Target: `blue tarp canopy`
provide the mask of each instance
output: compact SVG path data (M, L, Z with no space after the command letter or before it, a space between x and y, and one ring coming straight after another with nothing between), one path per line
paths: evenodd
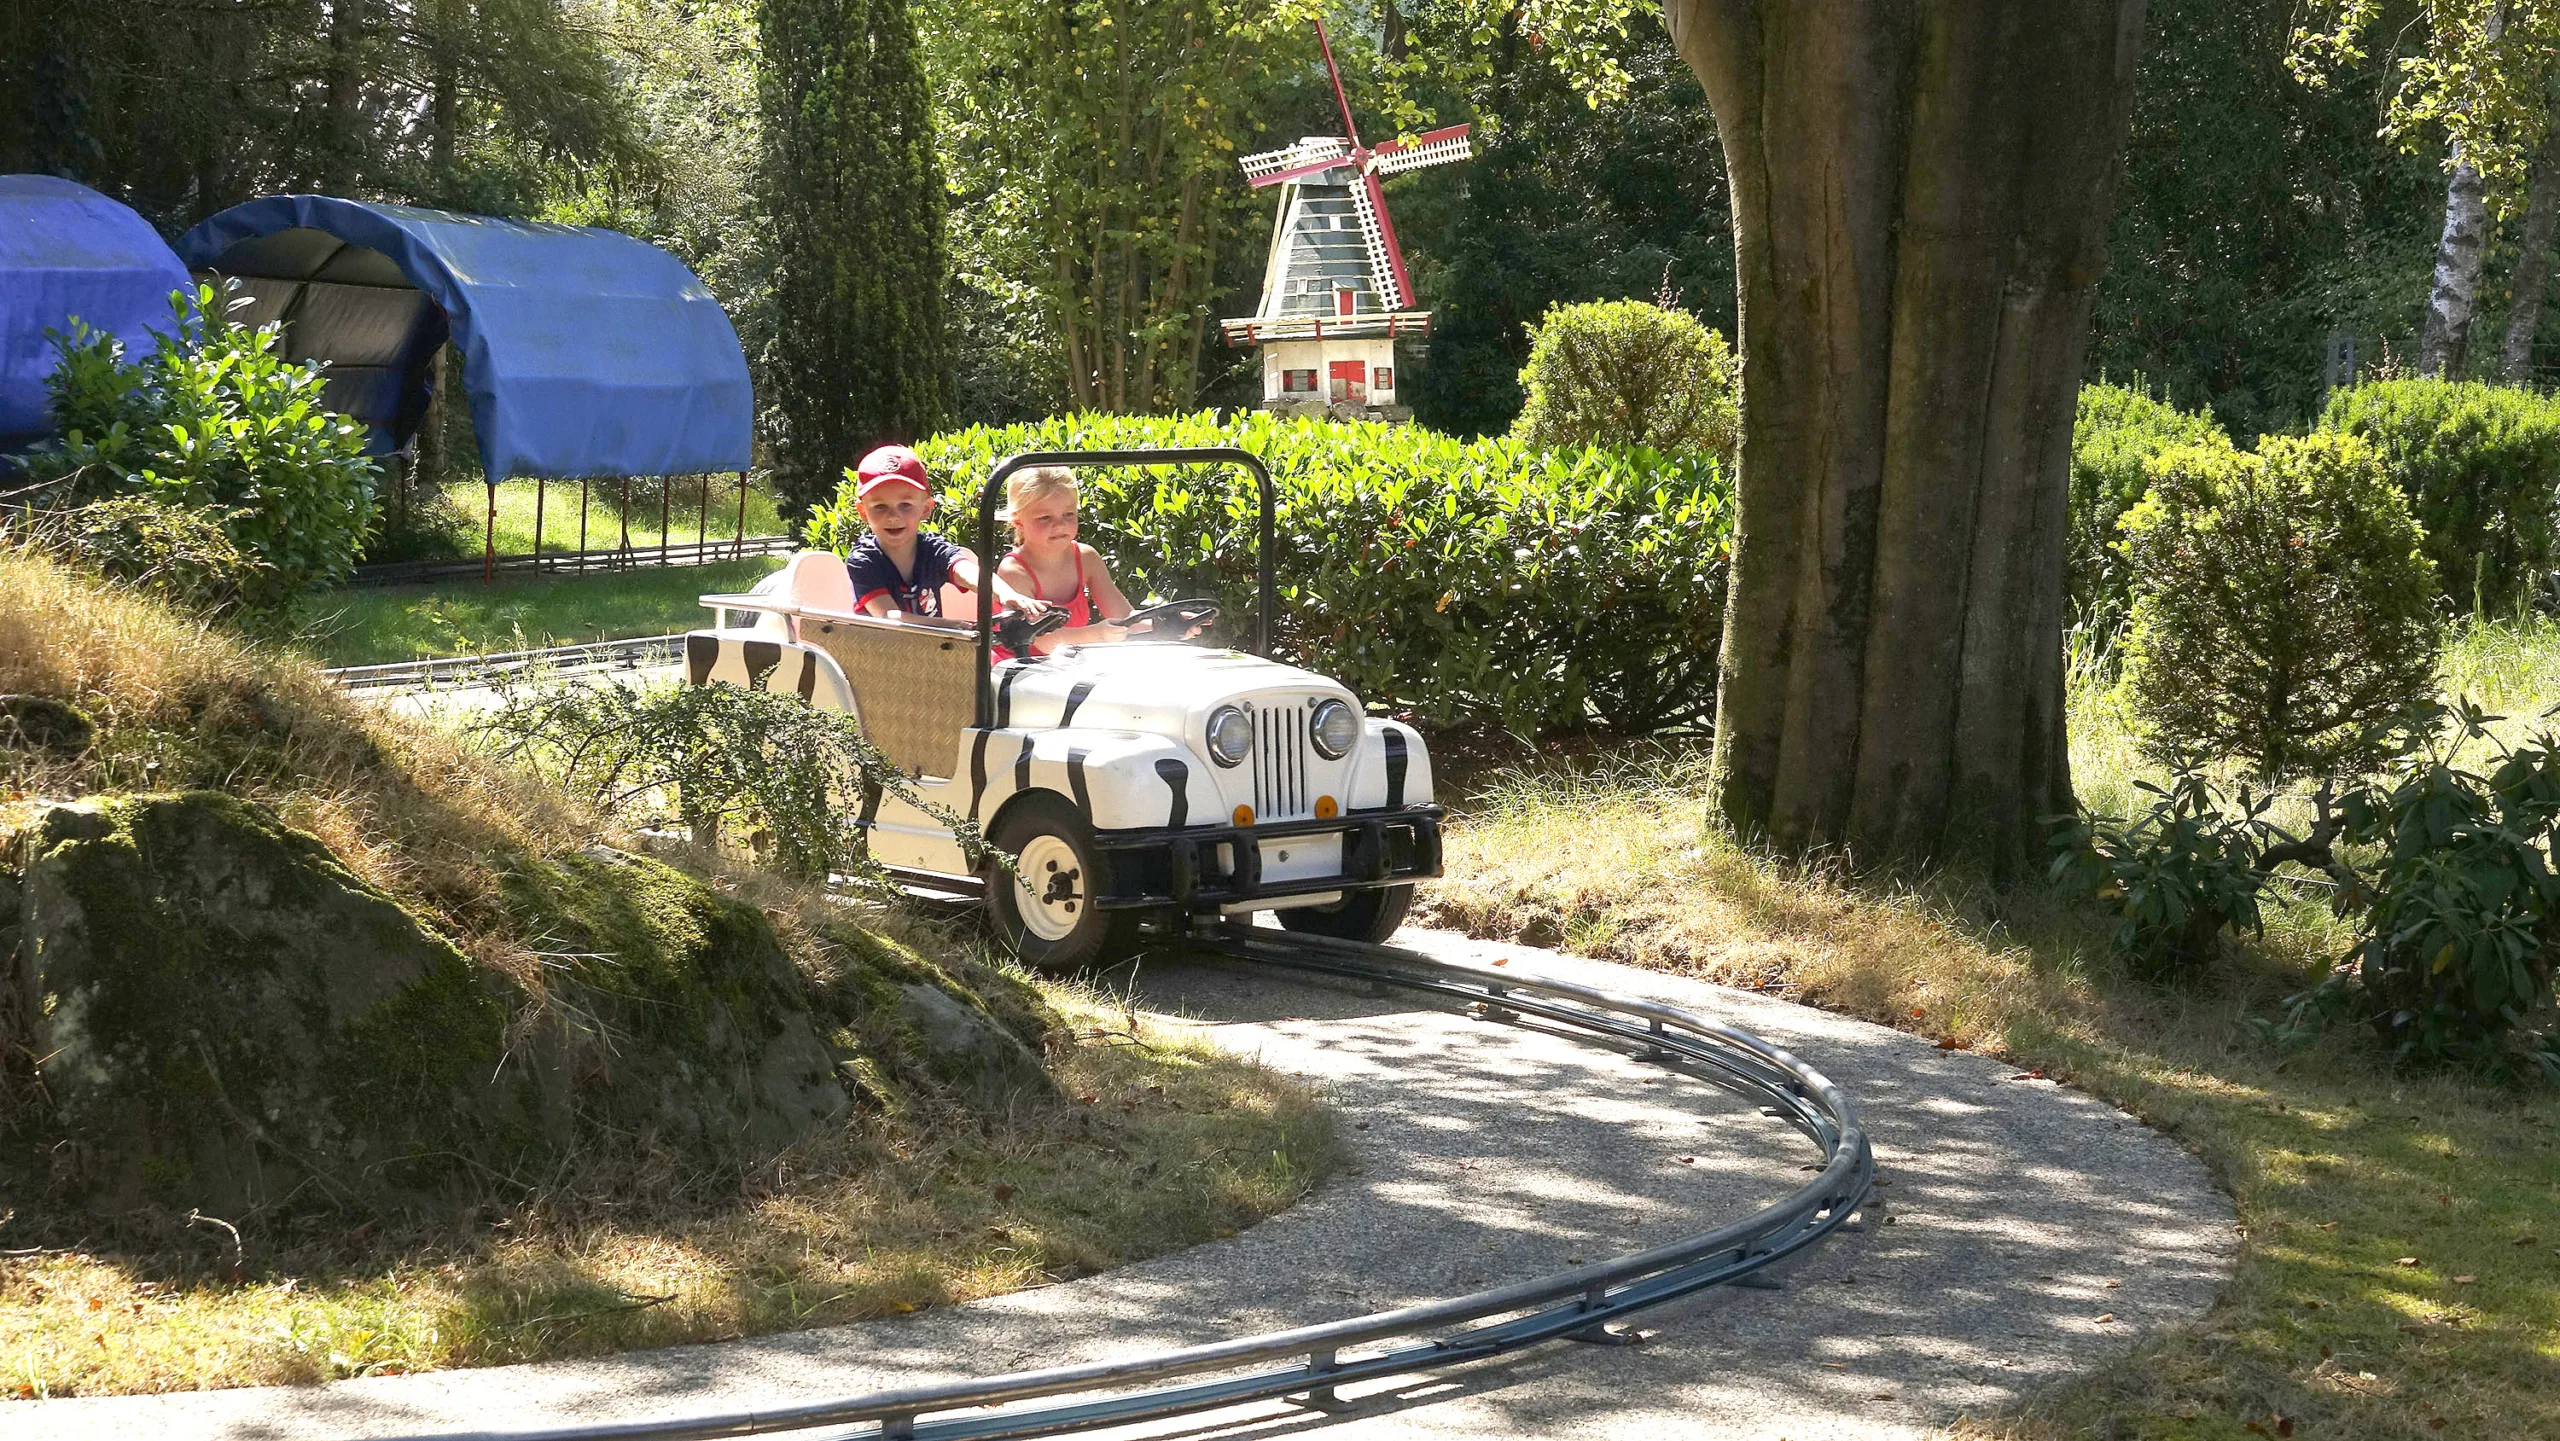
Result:
M425 410L431 356L448 335L464 357L464 378L486 478L664 476L748 469L753 410L748 372L736 333L718 302L682 263L643 241L602 229L498 219L308 195L253 200L212 216L179 238L177 252L190 268L238 278L253 304L242 313L253 321L283 320L290 355L328 361L332 406L373 425L380 449L405 447Z
M170 293L192 284L184 266L148 222L129 208L77 183L42 175L0 175L0 449L51 433L45 384L58 359L46 330L69 331L72 316L124 340L129 353L150 348L153 333L171 326Z

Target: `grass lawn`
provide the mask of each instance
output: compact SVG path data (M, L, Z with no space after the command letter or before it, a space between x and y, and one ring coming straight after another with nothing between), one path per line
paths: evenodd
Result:
M553 1220L538 1206L470 1239L414 1245L318 1237L298 1252L258 1254L252 1278L225 1284L219 1244L181 1255L0 1254L0 1400L132 1393L311 1381L587 1355L796 1329L895 1314L1061 1280L1227 1235L1295 1202L1339 1163L1329 1115L1302 1084L1210 1047L1195 1035L1135 1021L1087 992L1041 983L1083 1041L1053 1071L1080 1103L990 1126L863 1126L801 1146L731 1204L661 1214L609 1205L584 1220Z
M2127 1109L2197 1149L2236 1198L2246 1244L2230 1291L2203 1322L2033 1402L2023 1414L1960 1428L1958 1435L2019 1438L2476 1437L2560 1437L2560 1095L2391 1071L2358 1035L2333 1035L2305 1052L2273 1050L2247 1024L2314 982L2344 949L2348 928L2315 902L2286 902L2205 987L2158 987L2125 974L2108 952L2109 921L2037 887L2002 892L1949 875L1887 883L1774 862L1742 852L1709 824L1703 753L1639 744L1590 758L1494 774L1466 798L1448 836L1448 881L1426 891L1426 920L1780 993L2033 1065ZM2560 626L2475 627L2448 654L2447 683L2510 714L2516 730L2560 697ZM2144 767L2112 697L2085 685L2075 699L2073 760L2084 799L2120 807Z
M485 488L475 482L446 487L420 500L417 514L405 529L375 546L368 560L478 557L483 552L487 522ZM522 478L502 482L497 489L496 546L500 555L533 555L537 493L543 510L541 533L543 553L579 550L579 482L554 480L542 482ZM633 547L650 548L659 544L662 490L656 479L630 481L627 511L621 504L622 488L618 482L593 482L588 488L586 549L603 549L620 545L626 513ZM700 477L675 477L664 486L667 539L688 544L705 533L713 540L738 534L738 494L734 476L712 478L706 517ZM769 489L749 488L744 534L750 538L787 533Z
M357 665L672 633L708 623L711 614L696 603L702 593L742 591L783 563L783 556L764 556L700 567L654 567L579 576L501 578L490 584L471 577L418 586L343 588L308 599L296 619L303 644L330 665Z

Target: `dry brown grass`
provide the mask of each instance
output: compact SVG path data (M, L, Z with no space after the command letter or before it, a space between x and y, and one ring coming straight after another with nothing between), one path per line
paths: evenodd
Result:
M432 915L464 948L534 988L540 976L507 937L486 858L505 853L549 854L606 832L606 822L536 780L473 755L453 738L354 699L304 659L106 588L28 553L0 551L0 693L31 693L69 700L98 721L102 743L77 762L45 761L20 751L0 753L0 802L125 790L223 789L270 805L292 824L318 835L360 876Z
M1137 1024L1094 999L1052 988L1084 1042L1060 1056L1055 1072L1074 1104L986 1123L958 1113L863 1123L803 1145L725 1204L672 1209L641 1196L587 1197L569 1218L540 1203L494 1217L490 1225L386 1248L335 1236L255 1251L240 1278L226 1273L227 1244L210 1231L194 1253L113 1254L89 1250L0 1258L0 1397L94 1395L318 1380L572 1356L842 1323L1047 1284L1231 1233L1291 1204L1337 1163L1329 1118L1307 1088L1175 1030Z
M1226 1233L1289 1205L1336 1163L1329 1118L1307 1088L1178 1032L1144 1029L1092 997L1041 981L1042 993L1072 1024L1047 1059L1066 1100L991 1117L920 1098L911 1111L856 1117L718 1194L696 1177L632 1170L575 1177L524 1201L401 1232L284 1216L249 1231L244 1253L211 1227L118 1228L116 1249L74 1239L62 1248L15 1252L29 1228L77 1239L78 1217L14 1217L0 1204L0 1399L306 1381L374 1372L526 1360L824 1324L956 1301L1085 1273ZM415 907L540 1004L542 970L499 903L492 861L618 838L609 819L427 727L349 697L304 661L104 589L41 560L0 550L0 690L71 700L99 722L99 745L72 763L0 748L0 834L36 799L119 789L218 788L265 803L327 842L359 874ZM825 971L821 919L840 927L848 914L969 974L989 963L966 932L841 903L727 857L678 857L764 909L804 967Z
M1495 775L1462 803L1447 836L1447 881L1427 889L1422 918L1488 936L1525 939L1795 997L2036 1067L2130 1110L2194 1148L2235 1196L2246 1240L2233 1282L2211 1315L2006 1417L1963 1423L1949 1435L2039 1441L2092 1437L2244 1440L2279 1434L2381 1441L2560 1436L2560 1096L2390 1070L2360 1034L2336 1034L2306 1051L2280 1051L2250 1026L2318 977L2346 940L2342 925L2313 904L2280 904L2264 941L2235 948L2210 977L2167 987L2125 974L2107 952L2109 921L2037 886L2002 892L1956 876L1873 879L1746 854L1711 826L1701 753L1635 745L1573 762ZM2087 794L2128 793L2134 749L2108 711L2083 698L2073 737Z
M2066 993L2019 948L1989 944L1947 890L1857 882L1835 867L1772 861L1737 848L1709 822L1702 748L1640 743L1582 762L1498 772L1464 803L1447 840L1446 880L1424 890L1421 917L1481 937L1523 940L1783 996L1930 1033L1969 1046L1994 1046L2019 1004L2052 1005Z

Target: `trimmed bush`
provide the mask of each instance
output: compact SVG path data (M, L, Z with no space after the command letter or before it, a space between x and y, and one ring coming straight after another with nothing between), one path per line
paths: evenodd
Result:
M2123 622L2131 604L2130 573L2116 544L2119 520L2147 494L2149 462L2165 450L2182 446L2229 448L2228 438L2207 413L2182 411L2142 389L2086 383L2079 390L2073 436L2070 491L2069 584L2075 619L2102 633L2113 633Z
M2420 549L2420 532L2371 447L2347 436L2269 437L2256 454L2203 446L2165 452L2152 462L2150 492L2121 523L2135 594L2127 643L2128 682L2155 752L2176 761L2237 756L2265 781L2367 768L2390 753L2376 727L2431 696L2443 629L2436 610L2435 570Z
M2359 437L2373 446L2426 533L2425 546L2446 595L2463 611L2510 611L2534 599L2560 556L2560 516L2555 516L2555 488L2560 488L2560 407L2528 390L2470 382L2401 379L2352 387L2335 392L2320 419L2320 430Z
M1638 732L1698 721L1712 711L1732 517L1730 490L1715 460L1636 449L1537 450L1511 438L1468 442L1413 427L1278 417L1256 411L1225 422L1212 413L1157 418L1085 415L939 435L919 448L944 485L936 527L970 545L978 491L999 458L1030 450L1237 445L1261 457L1272 471L1277 500L1279 602L1272 635L1276 654L1342 680L1367 701L1396 706L1433 725L1496 723L1522 736L1602 726ZM1182 469L1081 471L1086 540L1102 550L1130 595L1215 596L1226 612L1219 633L1242 642L1252 613L1256 506L1242 474ZM808 543L842 551L863 533L849 487L809 521Z
M233 542L260 565L242 578L243 602L255 609L274 609L295 595L346 577L373 524L376 466L365 454L365 427L322 407L320 367L282 358L280 324L252 329L228 318L220 294L208 284L192 295L172 293L176 323L148 356L127 364L121 342L75 321L72 335L54 337L62 359L48 385L61 438L31 452L23 463L49 505L142 496L216 515Z
M1527 401L1511 432L1515 440L1542 449L1595 445L1642 446L1669 453L1696 453L1730 461L1739 439L1738 363L1722 335L1677 308L1638 299L1555 305L1529 327L1531 350L1519 380Z

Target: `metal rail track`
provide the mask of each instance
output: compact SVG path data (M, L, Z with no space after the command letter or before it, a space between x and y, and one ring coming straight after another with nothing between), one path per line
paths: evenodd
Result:
M796 1433L812 1441L989 1441L1061 1435L1286 1398L1328 1409L1338 1386L1482 1360L1559 1338L1622 1343L1611 1322L1719 1284L1738 1281L1817 1242L1848 1221L1873 1184L1873 1154L1852 1102L1832 1081L1781 1047L1670 1005L1390 948L1279 932L1236 930L1190 940L1187 947L1261 965L1419 993L1498 1021L1547 1028L1683 1072L1759 1102L1817 1144L1824 1162L1820 1174L1793 1194L1756 1214L1641 1252L1478 1293L1348 1319L1130 1358L875 1392L812 1403L667 1420L436 1435L431 1441L685 1441Z
M547 678L639 668L682 661L686 637L682 633L567 646L376 665L333 668L323 673L350 690L417 689L443 684L472 683L537 676Z
M380 562L356 567L346 583L355 586L390 586L488 574L580 574L648 568L705 566L755 556L788 554L801 548L796 536L780 535L646 545L602 547L576 551L547 551L537 555L512 555L415 561Z

